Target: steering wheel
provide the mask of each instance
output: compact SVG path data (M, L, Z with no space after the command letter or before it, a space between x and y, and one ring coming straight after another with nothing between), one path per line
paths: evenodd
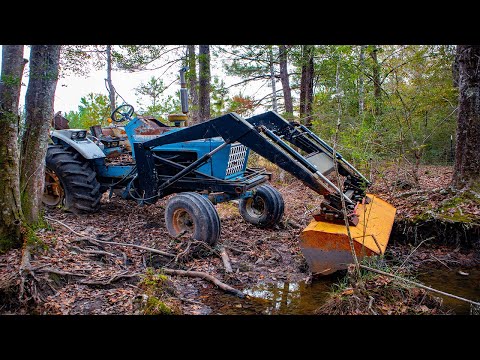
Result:
M134 112L134 108L133 106L128 104L124 104L119 106L112 112L111 117L113 121L118 122L122 122L126 120L131 120L131 116L132 116Z

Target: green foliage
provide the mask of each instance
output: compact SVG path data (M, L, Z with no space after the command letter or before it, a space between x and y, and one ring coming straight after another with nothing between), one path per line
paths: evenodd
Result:
M178 90L174 95L167 95L163 93L169 88L165 86L163 80L152 76L147 83L140 84L136 89L136 94L142 98L140 112L145 116L152 116L166 123L168 122L168 114L175 113L179 113L181 110L180 95Z
M224 114L229 111L227 109L229 105L228 98L228 90L226 89L224 79L220 80L216 75L211 82L211 117L216 117Z
M353 161L356 165L368 162L371 159L396 159L410 163L418 161L426 163L444 163L450 161L450 136L455 134L456 123L455 112L457 101L457 91L453 86L451 67L453 60L452 49L446 46L382 46L377 53L379 63L382 92L380 100L375 98L372 76L375 64L369 53L371 46L366 47L365 65L363 69L359 66L359 46L321 46L316 49L315 71L317 80L313 107L315 115L313 123L313 130L331 144L336 130L337 119L340 115L341 122L338 145L338 150ZM358 78L363 75L364 79L365 109L362 117L359 113L359 105ZM382 111L377 115L374 108L377 101ZM338 84L335 83L338 68Z
M76 111L71 111L64 116L69 120L70 128L88 129L90 126L97 125L107 126L108 124L107 120L110 118L110 103L107 95L94 93L89 93L88 95L81 98L77 113Z

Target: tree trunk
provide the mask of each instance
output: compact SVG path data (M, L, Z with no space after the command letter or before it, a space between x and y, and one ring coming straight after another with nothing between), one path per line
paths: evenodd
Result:
M359 98L359 115L360 119L363 119L364 111L364 102L365 98L364 91L364 82L365 60L365 51L366 45L360 45L360 54L359 69L360 67L359 76L358 94Z
M196 62L195 45L187 45L187 62L189 69L187 73L187 78L189 86L189 97L191 106L189 111L190 115L191 123L194 124L199 123L199 108L198 89L196 67Z
M379 48L375 46L371 52L370 54L374 62L373 67L374 94L374 112L375 116L381 115L381 90L380 69L380 65L378 61L377 53L379 49Z
M313 53L314 47L311 45L303 45L302 54L302 69L300 89L300 118L307 118L302 121L308 126L311 126L311 120L313 97L313 88L314 72Z
M54 98L58 77L60 49L60 45L31 45L29 82L26 94L26 114L25 131L22 141L21 155L20 178L22 209L27 223L35 224L38 220L44 183L44 168L49 132L49 125L54 115Z
M210 56L210 52L209 45L199 45L199 122L204 122L210 118Z
M288 59L285 45L280 45L279 48L280 70L280 77L282 85L283 91L284 100L286 116L289 119L293 118L293 105L290 84L289 85L288 64Z
M275 73L274 68L273 54L273 50L272 46L269 46L269 54L270 76L272 92L272 105L273 111L278 112L277 100L276 89Z
M480 184L480 79L480 46L476 45L458 45L457 48L456 60L458 64L459 103L457 129L455 159L453 182L451 183L457 188L462 188L469 187L475 184Z
M107 45L107 51L106 49L107 55L107 83L109 91L109 97L110 103L111 112L112 114L116 107L115 100L115 90L112 83L111 72L112 74L112 66L111 49L111 45Z
M21 82L24 66L27 60L23 58L24 49L24 45L3 45L2 50L2 63L0 89L0 162L1 166L0 175L0 253L14 247L18 247L22 244L20 232L23 214L21 209L19 175L19 155L18 140L19 118L18 111L21 86Z

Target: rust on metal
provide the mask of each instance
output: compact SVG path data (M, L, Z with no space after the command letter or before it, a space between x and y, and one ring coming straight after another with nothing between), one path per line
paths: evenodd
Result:
M348 264L353 262L347 228L344 224L313 220L302 232L300 236L300 246L306 260L310 267L312 273L327 274L346 268ZM367 204L359 204L357 209L358 225L349 227L354 244L355 252L358 258L384 253L389 239L396 211L394 207L377 196L368 194L371 201Z

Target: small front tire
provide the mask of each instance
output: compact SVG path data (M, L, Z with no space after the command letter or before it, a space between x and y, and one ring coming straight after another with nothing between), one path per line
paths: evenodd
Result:
M169 200L166 206L165 215L165 221L168 232L175 237L185 234L191 235L193 239L207 243L211 246L215 245L220 237L220 232L221 226L220 219L216 210L212 203L206 198L198 193L190 192L185 192L176 195Z
M280 222L284 212L284 201L282 195L273 186L266 184L267 185L262 185L256 188L254 196L249 198L239 200L239 211L244 220L252 224L262 228L272 227Z

